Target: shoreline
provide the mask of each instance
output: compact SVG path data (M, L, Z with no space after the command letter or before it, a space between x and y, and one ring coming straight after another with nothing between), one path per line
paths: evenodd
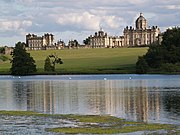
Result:
M104 75L105 74L110 75L119 74L120 75L125 74L129 74L144 75L180 75L180 72L176 73L172 73L162 72L157 72L142 74L138 74L134 72L124 73L90 73L86 72L88 73L63 73L65 74L59 73L44 73L30 74L25 76L29 76L42 75ZM9 73L1 73L0 71L0 75L12 75Z
M12 133L16 134L23 133L33 132L35 134L41 134L46 135L59 133L70 134L111 134L136 133L136 132L152 134L153 133L161 133L165 134L174 133L179 133L179 126L177 125L166 124L148 123L140 122L128 121L124 119L119 118L107 115L85 115L63 114L45 114L28 111L0 111L0 120L1 118L0 127L0 131L5 134Z

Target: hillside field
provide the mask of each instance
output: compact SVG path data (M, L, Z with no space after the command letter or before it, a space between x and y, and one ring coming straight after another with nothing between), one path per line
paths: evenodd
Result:
M36 62L38 72L36 73L39 74L95 74L114 73L135 73L135 64L137 60L138 56L141 56L146 53L148 48L114 48L112 49L108 48L104 48L102 49L81 49L59 50L49 50L33 51L29 51L29 52ZM46 57L51 54L55 54L62 59L62 60L64 64L60 65L56 65L56 73L50 73L44 72L44 62L46 58ZM0 74L10 74L9 70L11 66L10 62L8 61L4 62L0 61Z

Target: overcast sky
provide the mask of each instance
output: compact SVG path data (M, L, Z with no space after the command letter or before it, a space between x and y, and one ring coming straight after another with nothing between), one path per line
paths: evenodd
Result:
M32 33L36 34L40 36L45 33L51 33L55 35L55 40L61 39L66 42L70 39L76 39L82 44L82 40L92 34L92 35L102 27L104 31L108 33L108 35L119 35L119 36L123 34L123 29L127 26L135 26L135 21L141 11L147 20L149 26L156 25L160 27L161 31L165 31L167 27L176 26L180 26L180 0L114 0L0 0L0 45L14 46L15 43L19 41L25 41L25 35L28 33Z

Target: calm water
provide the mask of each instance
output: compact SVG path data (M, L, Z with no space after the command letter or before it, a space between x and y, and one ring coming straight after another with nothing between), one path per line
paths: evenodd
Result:
M0 76L0 110L22 110L35 111L43 113L58 114L108 114L119 117L137 121L153 122L164 123L171 123L180 125L180 75L66 75L62 76L36 76L20 77L4 76Z

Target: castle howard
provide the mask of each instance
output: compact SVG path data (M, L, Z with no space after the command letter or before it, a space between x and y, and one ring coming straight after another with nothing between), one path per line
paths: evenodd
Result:
M113 48L126 47L141 46L145 46L151 44L155 42L161 42L160 28L156 26L149 27L147 21L141 12L139 16L136 20L135 23L135 27L131 26L127 26L124 30L123 32L123 36L111 36L106 33L101 29L93 35L91 35L86 39L88 39L88 43L84 45L77 45L74 47L72 46L72 41L70 42L71 44L68 44L69 48L86 47L87 48ZM26 35L26 44L28 48L28 50L36 50L55 49L62 49L66 47L64 43L62 41L60 42L54 43L54 35L48 33L41 37L36 36L38 35L30 34Z

